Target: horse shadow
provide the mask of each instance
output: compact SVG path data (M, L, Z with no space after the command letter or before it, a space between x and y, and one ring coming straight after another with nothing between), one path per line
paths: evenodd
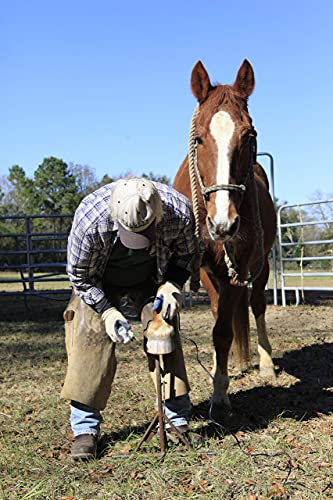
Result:
M279 376L283 371L299 380L290 387L280 387L276 385L266 385L230 394L230 398L232 409L231 413L222 408L210 413L210 400L203 401L193 408L193 417L195 421L205 420L209 422L208 427L202 426L201 430L210 436L221 434L221 428L224 434L234 433L243 430L259 430L267 427L270 421L277 417L293 419L297 421L308 420L333 411L333 392L326 389L333 388L333 343L325 343L306 346L298 350L287 352L281 357L273 359Z
M303 421L318 417L322 414L326 415L333 411L333 393L326 389L333 387L333 343L325 343L306 346L298 350L286 352L283 356L274 359L277 375L281 375L283 371L299 380L291 387L281 387L274 385L267 385L237 392L230 394L232 409L231 413L223 409L220 414L212 416L209 410L210 406L209 399L194 405L192 419L195 424L195 432L206 438L214 438L236 433L240 431L253 431L267 428L269 422L278 417ZM104 434L99 444L99 457L106 455L111 449L115 450L114 443L127 442L131 435L143 436L148 427L149 423L144 426L127 427L115 432Z

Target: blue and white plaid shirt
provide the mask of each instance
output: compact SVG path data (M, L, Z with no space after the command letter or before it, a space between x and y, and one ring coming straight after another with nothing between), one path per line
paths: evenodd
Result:
M94 306L106 298L102 286L102 278L113 247L118 237L118 227L117 222L112 220L109 205L111 193L115 183L110 183L100 188L83 199L76 210L68 242L67 269L68 275L76 293L89 305ZM156 235L157 283L162 283L171 257L177 266L192 272L199 268L201 243L195 236L195 223L190 201L184 196L165 184L154 182L161 197L163 208L163 218L156 228Z

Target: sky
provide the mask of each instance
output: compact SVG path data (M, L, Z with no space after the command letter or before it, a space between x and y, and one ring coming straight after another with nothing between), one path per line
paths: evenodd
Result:
M333 167L331 158L333 102L333 0L259 0L230 2L222 0L161 1L67 0L14 0L2 3L0 21L0 94L1 110L0 137L0 176L8 176L10 166L20 165L30 178L45 157L54 156L65 161L90 166L99 181L105 173L112 177L128 173L166 175L172 181L186 154L190 121L196 102L190 90L191 71L197 61L201 60L208 72L212 83L233 83L243 60L247 58L253 66L256 82L255 90L249 99L249 110L258 134L258 151L272 155L274 162L274 193L280 202L300 203L315 199L333 197ZM271 170L269 156L259 158L269 175Z

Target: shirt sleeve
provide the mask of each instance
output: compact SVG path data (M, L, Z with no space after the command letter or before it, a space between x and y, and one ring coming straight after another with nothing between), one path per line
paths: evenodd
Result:
M104 304L106 299L102 286L101 280L96 277L99 275L97 268L98 256L100 251L102 251L102 243L95 232L90 228L86 218L79 209L75 212L73 223L68 242L67 259L67 272L70 280L77 294L83 299L85 303L93 307L102 300Z

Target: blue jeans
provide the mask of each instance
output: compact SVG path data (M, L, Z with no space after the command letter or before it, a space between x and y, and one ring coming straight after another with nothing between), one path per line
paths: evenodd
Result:
M71 411L70 420L73 433L75 437L82 434L91 434L98 435L100 432L100 425L103 420L100 411L75 401L71 401L70 407ZM178 427L182 425L188 425L192 407L189 395L185 394L174 399L165 400L163 407L164 413L170 420L174 426ZM164 426L167 428L170 427L168 423Z

